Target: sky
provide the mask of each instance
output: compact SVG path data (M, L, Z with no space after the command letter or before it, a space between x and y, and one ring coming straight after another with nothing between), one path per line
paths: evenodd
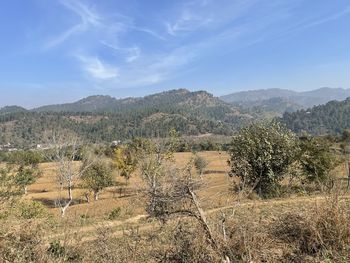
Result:
M90 95L102 94L120 98L132 96L142 96L166 90L184 88L191 90L205 90L218 96L244 90L275 88L299 90L310 90L322 87L335 87L350 88L350 0L127 0L1 0L0 8L0 107L6 105L19 105L30 108L42 105L74 101Z

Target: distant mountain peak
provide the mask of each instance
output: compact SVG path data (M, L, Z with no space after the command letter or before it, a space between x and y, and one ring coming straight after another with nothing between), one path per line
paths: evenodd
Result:
M345 98L350 96L350 89L338 88L323 87L318 89L309 91L295 91L284 89L265 89L244 91L232 93L221 97L221 99L229 103L240 103L257 102L267 100L274 98L280 98L287 99L294 104L298 104L304 107L312 107L312 106L326 103L331 100L344 100Z
M16 105L12 105L10 106L6 106L2 108L0 108L0 114L9 113L24 112L28 110L24 108Z

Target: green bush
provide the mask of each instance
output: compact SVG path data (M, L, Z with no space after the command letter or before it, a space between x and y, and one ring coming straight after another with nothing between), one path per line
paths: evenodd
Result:
M120 216L121 212L121 208L119 207L115 208L108 214L108 219L110 220L114 220L118 218Z
M262 197L269 197L279 192L280 182L284 177L289 167L296 159L299 150L296 135L276 122L271 124L254 124L242 129L233 137L231 146L228 152L230 156L229 162L231 170L229 175L240 177L241 184L241 188L250 187Z
M56 258L59 258L64 256L65 252L65 247L62 245L61 245L60 241L54 240L56 241L51 242L49 247L47 251L49 252L49 254Z
M22 201L24 202L20 202L17 207L18 211L18 215L20 218L27 219L42 218L46 216L47 215L46 210L46 209L41 203L34 201Z

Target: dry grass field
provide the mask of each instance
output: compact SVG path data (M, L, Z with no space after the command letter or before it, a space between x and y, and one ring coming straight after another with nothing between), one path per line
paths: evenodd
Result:
M235 197L230 189L232 185L232 179L227 174L229 169L227 161L228 157L227 152L221 152L212 151L208 152L202 152L198 154L203 157L209 162L203 177L204 185L203 189L199 192L199 196L204 209L213 212L228 208L235 207L236 211L242 208L242 213L255 211L259 214L275 214L271 211L278 213L292 209L303 207L322 199L322 196L294 196L284 199L260 200L247 200L243 201L237 206ZM120 220L126 220L132 218L138 218L145 214L142 202L142 196L137 191L141 185L141 179L136 173L132 176L127 185L122 177L120 177L116 171L115 176L118 185L105 189L100 196L100 200L87 203L84 196L86 190L80 187L78 182L73 192L75 201L67 211L67 218L89 218L91 222L95 222L106 221L109 213L116 208L121 208ZM59 210L55 206L55 201L59 194L56 178L55 163L44 163L39 166L43 171L43 175L32 185L28 189L28 194L25 198L43 203L55 217L59 218ZM193 155L192 153L187 152L183 153L176 153L175 158L176 164L180 167L184 167ZM334 171L339 179L345 181L346 175L345 167L341 165ZM62 196L68 195L64 190Z
M141 182L140 178L136 173L132 176L127 185L124 179L118 175L116 170L115 175L117 186L109 187L102 192L98 201L91 201L87 203L84 196L86 190L79 187L79 182L76 186L73 192L75 201L73 205L68 209L67 213L68 217L79 217L87 215L89 218L102 219L106 217L110 211L118 207L122 208L123 218L136 216L144 213L137 190L140 186ZM229 194L230 180L227 175L229 167L227 163L228 155L224 152L216 152L203 152L198 154L208 160L208 165L204 174L205 190L200 193L200 196L206 209L229 205ZM59 216L58 208L55 208L55 201L60 194L56 180L56 165L53 163L44 163L39 166L43 170L43 175L32 185L28 186L28 194L25 198L43 203L55 216ZM176 164L180 167L184 167L193 155L190 153L176 153L175 158ZM63 191L61 194L65 196L67 192Z
M227 162L228 156L226 152L217 152L213 151L198 153L209 162L203 177L203 188L197 193L209 223L216 233L220 233L220 225L223 215L227 221L227 229L233 229L232 246L242 255L249 255L248 258L238 262L250 262L249 257L258 259L253 262L283 262L278 259L291 257L284 262L306 262L304 256L297 260L291 256L299 255L298 242L294 241L293 245L289 246L290 241L281 239L274 235L275 231L281 231L280 226L292 236L299 226L304 227L308 232L310 227L317 227L312 224L314 218L327 227L324 233L316 232L323 230L317 228L315 233L328 236L328 227L335 223L334 236L338 235L338 231L347 235L347 226L342 223L348 220L344 211L350 209L350 196L346 188L346 166L340 165L332 172L343 185L333 191L341 194L337 198L341 206L330 207L332 200L333 194L317 192L307 193L294 193L282 198L260 199L253 195L249 198L239 199L232 191L232 179L228 175L229 167ZM61 240L65 246L78 248L83 245L91 248L95 242L104 244L105 240L101 234L108 232L108 238L117 244L124 241L143 244L140 249L147 256L153 248L161 249L163 243L162 238L170 242L173 229L176 229L180 221L187 222L192 219L179 218L169 221L165 228L156 220L148 218L144 206L144 197L140 191L143 182L136 171L131 178L128 183L115 171L116 186L105 189L100 196L100 200L87 203L84 196L86 190L80 187L78 182L73 190L74 203L68 208L65 218L61 220L59 209L55 207L55 201L60 193L56 180L56 165L52 163L39 164L44 174L28 190L28 194L23 198L40 202L46 206L54 221L55 226L51 228L42 236L45 249L54 241ZM175 153L176 166L184 167L193 156L192 153ZM113 210L118 208L122 212L112 220L108 217ZM284 224L297 224L290 227L290 234ZM314 261L307 262L320 262L318 255L314 255ZM340 214L329 218L328 214L333 212ZM150 244L147 238L155 238L154 243ZM191 220L192 228L196 225ZM62 196L68 195L64 190ZM293 222L294 219L302 220ZM156 239L155 232L159 235ZM310 244L315 241L310 239ZM270 257L270 261L265 260Z

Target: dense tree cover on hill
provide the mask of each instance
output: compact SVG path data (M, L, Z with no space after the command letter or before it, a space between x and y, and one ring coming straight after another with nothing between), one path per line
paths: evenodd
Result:
M273 100L282 100L289 103L290 106L297 107L297 109L301 107L306 108L326 103L332 100L336 100L340 101L345 99L350 96L350 89L336 88L329 88L325 87L314 90L301 92L291 90L279 89L265 89L244 91L230 94L225 96L219 97L224 101L230 103L236 104L240 104L245 107L258 106L272 106L277 102L273 102Z
M284 112L294 112L298 110L305 109L318 105L327 103L332 100L340 101L345 99L350 96L350 89L334 88L321 88L315 90L300 92L282 89L265 89L245 91L233 93L219 98L224 101L242 109L243 109L256 118L262 120L269 120L275 117L281 117Z
M108 142L133 138L138 136L151 138L166 137L171 129L175 129L184 135L196 135L209 133L227 135L231 135L235 129L245 123L250 121L250 116L241 114L233 107L205 92L190 92L186 90L176 90L145 97L141 99L132 99L116 100L109 97L104 105L103 101L105 97L97 96L79 102L75 104L49 106L34 111L17 111L0 114L0 146L10 142L13 146L29 147L43 142L46 133L54 130L63 133L72 133L90 142ZM90 112L80 111L90 109ZM111 99L117 103L112 104ZM93 103L94 99L98 102Z
M332 101L324 105L316 106L310 109L306 110L300 110L296 112L292 113L285 112L281 121L287 125L287 127L294 131L299 133L303 131L318 135L330 133L333 134L341 134L345 129L350 128L350 97L345 100L340 102L336 101Z

